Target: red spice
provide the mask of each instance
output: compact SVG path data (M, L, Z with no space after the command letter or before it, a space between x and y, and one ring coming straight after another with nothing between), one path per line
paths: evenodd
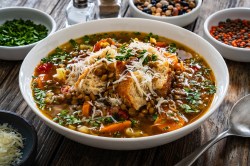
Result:
M236 47L245 48L250 48L250 21L248 20L235 19L235 20L228 19L224 22L219 22L218 26L212 26L210 30L210 34L217 40L229 45Z

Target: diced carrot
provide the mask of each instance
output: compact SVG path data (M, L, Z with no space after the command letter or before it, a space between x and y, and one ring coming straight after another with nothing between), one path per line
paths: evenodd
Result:
M41 89L45 88L44 87L43 82L47 81L49 76L47 75L49 74L41 74L36 78L35 78L34 82L38 83L37 84L37 87Z
M86 101L85 101L82 108L82 114L83 116L88 117L90 116L90 112L92 107L90 103Z
M35 79L35 81L37 85L38 88L42 89L43 88L43 84L41 78L39 77Z
M95 44L94 47L93 51L95 52L100 50L101 48L101 46L99 42Z
M105 47L109 45L113 45L116 43L110 38L106 38L108 39L103 39L97 42L94 46L94 50L93 51L95 52L100 50L100 49Z
M105 40L111 45L114 45L115 43L113 39L109 38Z
M158 47L166 47L168 45L164 42L156 42L155 46Z
M180 128L184 126L185 122L184 119L178 116L176 117L180 120L178 121L177 121L166 119L166 117L162 116L158 116L154 123L155 124L151 127L155 127L162 132L167 132L175 130Z
M183 62L182 60L180 63L176 63L175 67L181 70L182 71L186 70L185 69Z
M118 131L122 131L127 128L131 126L131 121L127 121L129 120L119 123L115 123L104 127L100 129L100 132L107 133L113 133Z

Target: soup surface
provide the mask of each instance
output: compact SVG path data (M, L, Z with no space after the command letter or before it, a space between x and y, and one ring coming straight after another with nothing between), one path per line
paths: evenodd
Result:
M34 74L31 85L32 87L34 99L38 107L45 115L56 123L77 131L94 135L110 137L140 137L158 134L172 131L184 126L198 118L209 108L216 90L214 78L212 71L202 57L192 50L178 43L151 33L147 34L138 32L111 32L84 36L75 40L71 40L52 51L47 57L43 58L36 68Z

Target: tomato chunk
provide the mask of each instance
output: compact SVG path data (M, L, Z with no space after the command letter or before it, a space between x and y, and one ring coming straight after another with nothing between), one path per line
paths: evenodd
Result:
M53 68L53 64L49 63L42 63L44 64L40 64L37 68L37 72L42 73L47 73Z

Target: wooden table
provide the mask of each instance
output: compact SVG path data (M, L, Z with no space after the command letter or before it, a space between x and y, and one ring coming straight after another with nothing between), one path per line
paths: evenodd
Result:
M0 109L8 110L19 113L33 123L37 131L38 137L38 151L35 163L34 165L39 165L43 166L48 165L114 165L173 165L215 136L227 127L227 120L230 114L230 109L234 103L241 97L250 93L250 63L242 63L226 60L230 76L230 84L227 95L223 103L213 115L199 128L188 135L178 140L168 144L150 149L133 151L119 151L105 150L82 145L70 140L48 128L32 111L23 98L19 90L18 79L19 69L21 65L22 61L6 61L0 60ZM246 138L230 137L219 142L211 148L203 155L199 159L195 164L198 165L250 165L250 139ZM0 8L14 6L25 6L39 9L51 15L55 20L59 29L65 28L65 9L70 0L0 0ZM228 1L224 0L204 0L199 18L192 24L186 27L184 27L202 36L203 34L203 24L206 18L214 12L226 8L239 6L242 7L250 7L250 0L232 0ZM125 10L125 15L129 15L129 11Z

